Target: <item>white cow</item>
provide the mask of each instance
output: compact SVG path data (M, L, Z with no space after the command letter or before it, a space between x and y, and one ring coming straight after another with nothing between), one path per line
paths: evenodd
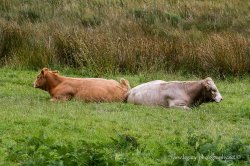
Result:
M178 107L186 109L189 109L190 107L197 106L203 103L208 102L212 102L214 101L218 103L223 99L216 86L213 80L209 77L205 79L198 81L172 81L168 82L160 80L153 81L142 84L135 87L130 90L127 95L127 102L130 103L144 105L156 105L166 107Z

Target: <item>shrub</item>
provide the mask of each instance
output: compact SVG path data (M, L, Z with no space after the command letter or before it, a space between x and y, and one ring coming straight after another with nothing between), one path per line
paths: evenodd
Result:
M64 65L75 68L84 66L86 64L83 56L82 57L81 45L84 44L80 42L76 35L72 34L73 35L69 34L56 33L54 36L55 44L55 51L56 57L58 60L59 64Z
M139 145L134 137L128 135L120 134L117 139L112 137L112 142L107 144L95 143L91 143L81 140L77 141L76 143L66 142L58 142L48 137L42 132L37 136L32 136L25 139L15 140L16 144L13 145L7 149L8 156L7 156L6 160L12 161L20 164L21 165L123 165L132 161L125 155L122 157L116 158L117 154L129 153L130 150L134 150L139 147ZM126 152L122 151L126 149Z
M227 34L223 35L214 35L210 37L206 43L202 44L200 48L199 47L200 61L204 63L203 64L202 66L203 70L205 70L212 67L214 72L219 74L219 75L223 76L227 74L241 75L242 74L249 71L250 63L249 59L250 51L248 47L249 41L240 36L236 35L230 35Z
M8 24L1 27L1 34L0 41L1 39L0 46L0 61L1 65L5 65L6 61L11 59L13 52L18 51L16 50L22 49L23 46L26 41L29 34L21 29L17 24Z
M89 16L85 16L80 18L82 25L86 27L92 26L96 26L101 24L102 20L100 17L93 15Z
M149 25L160 24L164 23L168 23L173 26L176 27L181 20L181 18L178 14L170 13L165 12L160 10L155 9L153 10L148 10L139 8L137 9L132 10L132 14L136 20L137 19L140 20Z
M112 139L115 146L117 150L125 149L130 150L134 150L139 147L139 144L136 138L132 136L127 134L117 133L118 139L114 138L110 138Z
M20 18L19 19L23 20L27 20L34 23L34 22L38 22L41 21L42 17L41 16L40 11L31 9L26 10L20 11L20 16L19 16Z
M92 1L54 1L48 0L43 3L36 1L6 1L0 2L0 53L1 65L8 65L29 68L52 65L61 67L66 66L74 68L87 68L97 76L106 73L114 73L118 72L131 73L164 71L189 73L203 75L212 75L222 77L229 75L244 75L250 73L249 50L249 40L248 31L249 19L248 4L244 1L237 0L228 2L222 1L215 2L205 1L156 1L152 3L144 1L132 1L128 2L120 1L102 1L98 0Z

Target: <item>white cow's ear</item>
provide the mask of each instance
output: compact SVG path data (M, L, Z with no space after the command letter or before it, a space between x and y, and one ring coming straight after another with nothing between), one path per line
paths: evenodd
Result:
M203 83L203 84L205 87L208 92L211 88L211 83L210 79L205 79Z
M205 80L213 81L211 77L207 77Z

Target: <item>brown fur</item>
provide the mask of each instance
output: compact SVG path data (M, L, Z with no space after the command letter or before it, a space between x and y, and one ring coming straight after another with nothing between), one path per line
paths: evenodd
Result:
M59 75L57 71L52 71L46 68L43 68L34 83L34 88L39 88L48 92L52 98L51 101L64 100L69 100L75 98L82 100L86 102L113 102L124 101L126 94L130 88L128 80L122 79L118 82L114 80L110 80L99 78L78 78L64 77Z

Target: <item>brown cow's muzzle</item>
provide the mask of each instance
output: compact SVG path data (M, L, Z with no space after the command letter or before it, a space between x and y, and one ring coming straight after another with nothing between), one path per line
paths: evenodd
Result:
M32 86L35 88L37 88L36 83L32 83Z

